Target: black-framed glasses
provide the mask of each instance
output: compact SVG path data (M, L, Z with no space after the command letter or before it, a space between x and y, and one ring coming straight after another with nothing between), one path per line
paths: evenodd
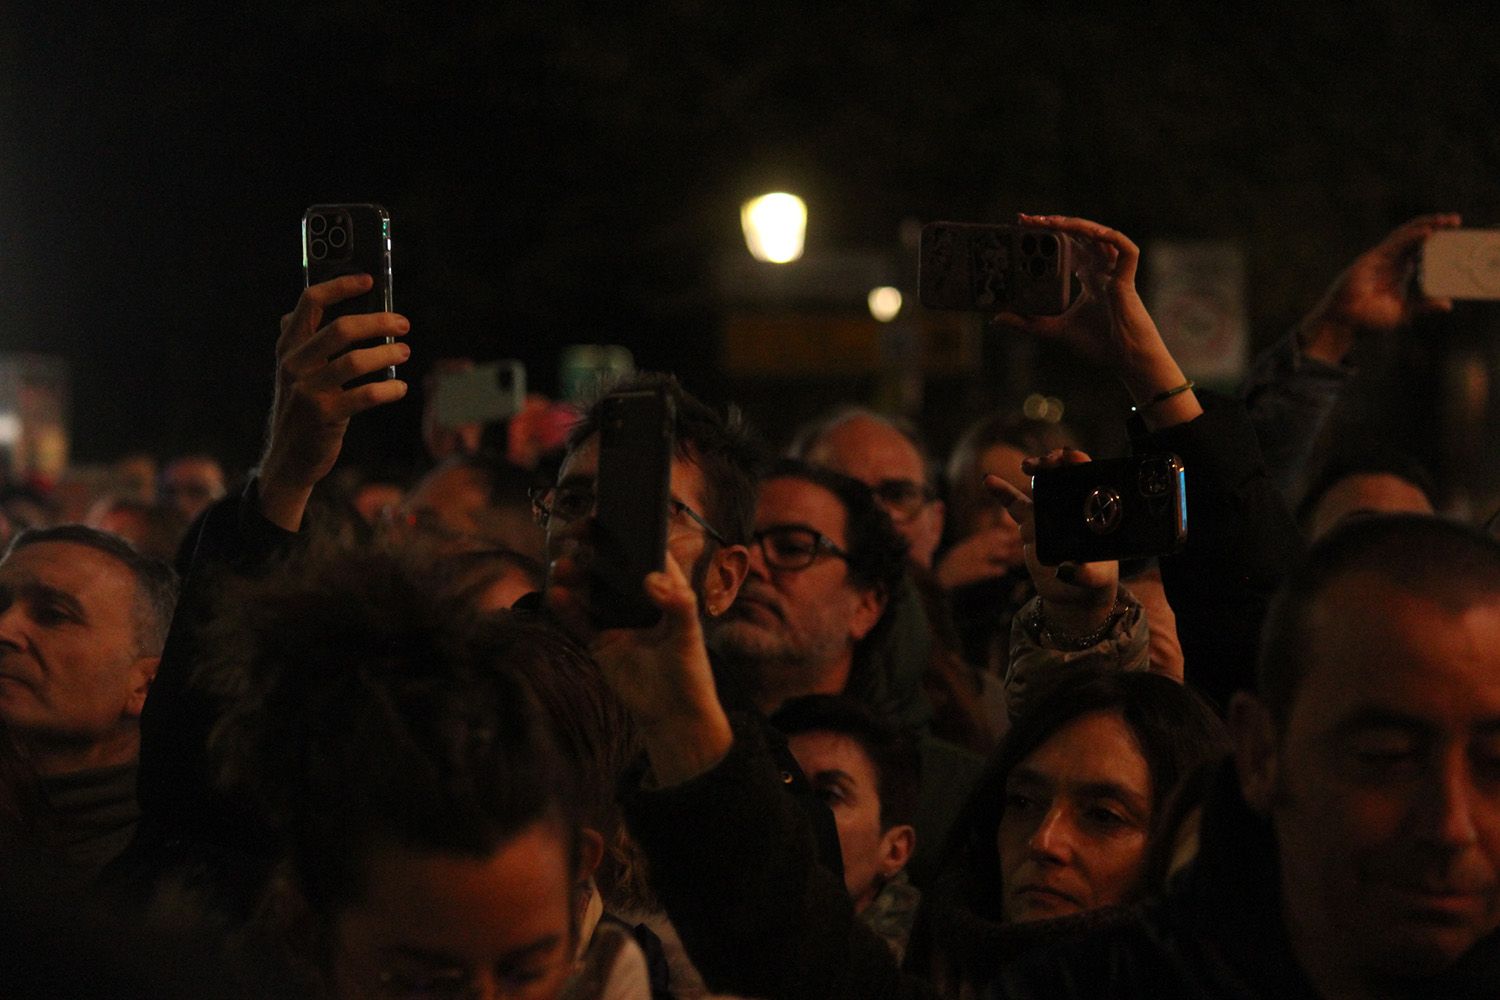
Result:
M933 502L937 497L935 489L930 485L907 479L893 479L881 480L870 488L877 501L893 519L899 522L909 521L916 517L925 506Z
M813 565L823 553L848 561L850 554L826 536L810 528L794 526L774 526L755 531L752 538L759 547L768 566L780 570L793 571L805 569Z
M596 495L591 487L579 485L566 485L559 487L536 487L528 492L534 517L539 525L545 529L554 520L559 524L568 524L588 515L595 509ZM707 522L705 518L684 502L674 498L668 498L669 515L684 515L699 526L708 537L721 545L729 545L727 539Z

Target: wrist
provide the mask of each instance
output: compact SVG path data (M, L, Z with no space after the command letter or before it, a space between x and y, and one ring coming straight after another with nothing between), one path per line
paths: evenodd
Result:
M1044 645L1058 650L1083 650L1097 645L1105 640L1128 609L1129 605L1116 588L1105 602L1098 602L1085 605L1038 598L1033 623L1034 631Z
M695 714L664 719L642 727L643 743L658 787L668 787L684 783L709 771L727 755L735 739L727 715L716 704L712 709Z
M267 462L262 466L257 487L257 499L260 512L268 521L290 532L300 531L303 515L312 493L312 487L287 484Z
M1357 340L1357 331L1354 325L1326 314L1316 314L1304 319L1297 332L1297 344L1303 356L1335 366L1342 364Z

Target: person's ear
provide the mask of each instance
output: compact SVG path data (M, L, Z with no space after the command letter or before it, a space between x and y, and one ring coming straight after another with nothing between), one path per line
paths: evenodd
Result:
M889 602L888 597L877 587L860 590L858 602L850 619L849 632L851 639L856 642L862 640L877 625Z
M604 841L600 832L588 827L580 827L579 866L575 880L581 883L591 879L602 862L604 854Z
M157 673L160 661L160 656L136 658L129 667L129 678L130 688L124 711L126 718L139 718L142 713L149 689Z
M749 571L749 552L747 547L742 545L720 546L713 554L703 586L704 611L708 617L716 617L723 614L733 603Z
M1277 749L1279 741L1275 724L1267 707L1258 697L1243 691L1234 695L1229 708L1227 724L1231 739L1232 751L1243 797L1252 808L1263 814L1268 813L1273 802L1279 779Z
M883 881L889 881L903 870L911 858L915 850L916 838L914 827L907 824L899 824L891 827L882 834L878 867L878 873Z

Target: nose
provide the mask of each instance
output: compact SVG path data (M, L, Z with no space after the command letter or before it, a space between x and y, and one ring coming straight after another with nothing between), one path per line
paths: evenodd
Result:
M1027 848L1034 858L1061 864L1068 861L1073 848L1075 823L1062 803L1053 803L1033 831L1027 842Z
M1419 810L1420 834L1425 843L1444 850L1455 851L1477 845L1479 838L1474 809L1476 792L1470 763L1465 747L1453 747L1440 761L1430 787L1423 792L1424 800Z

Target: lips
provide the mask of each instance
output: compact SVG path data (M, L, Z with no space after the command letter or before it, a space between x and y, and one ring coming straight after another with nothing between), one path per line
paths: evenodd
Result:
M779 603L770 595L760 592L742 590L732 607L733 613L740 617L749 617L785 621L785 615Z
M1055 886L1044 884L1025 884L1018 887L1016 891L1017 895L1030 902L1049 907L1069 906L1080 909L1084 906L1083 902L1073 894Z

